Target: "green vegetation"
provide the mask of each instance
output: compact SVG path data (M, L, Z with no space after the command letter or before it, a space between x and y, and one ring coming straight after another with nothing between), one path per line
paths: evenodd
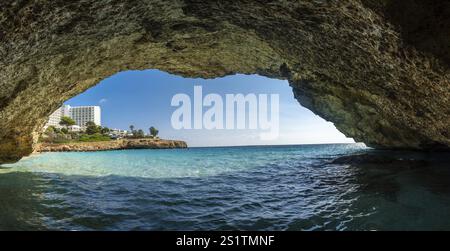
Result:
M66 128L70 126L75 125L76 123L72 118L65 116L63 117L62 117L60 122L58 123L61 125L66 127Z
M141 129L135 130L135 126L134 125L130 125L130 127L129 125L130 131L132 135L133 136L129 136L127 137L136 138L141 138L145 137L144 131Z
M62 143L85 142L107 141L111 140L109 133L110 129L106 127L97 126L95 123L91 122L86 123L86 130L77 132L69 131L68 127L75 124L75 121L68 117L62 117L60 124L61 125L66 127L60 129L53 126L49 126L46 130L41 136L39 140L40 142L53 143Z
M136 135L137 138L141 138L145 137L144 131L142 129L138 129L140 130L137 130Z
M109 134L111 130L107 127L103 127L100 129L100 133L103 134Z
M158 134L159 132L159 130L152 126L149 128L150 134L154 139Z
M79 137L78 141L81 142L92 142L103 141L107 141L111 140L111 137L107 135L105 135L98 133L96 133L91 135L87 134L83 134Z
M153 138L157 138L159 131L154 127L153 126L149 128L150 135L145 135L145 132L141 129L139 129L135 130L135 126L134 125L130 125L129 127L130 129L131 135L128 135L127 138L148 138L146 137Z
M90 135L97 134L101 132L102 128L101 126L97 126L94 122L87 122L86 125L86 134Z
M72 141L75 137L76 136L71 133L65 128L60 129L52 126L51 126L46 129L46 130L41 136L39 140L41 142L63 143L67 143Z
M71 131L69 127L76 124L74 120L69 117L62 117L60 124L64 128L57 128L53 126L49 126L46 130L41 136L39 140L40 142L53 143L63 143L84 142L88 142L107 141L115 139L117 137L110 134L111 130L107 127L102 127L97 125L93 122L87 122L86 126L84 131ZM124 137L129 138L157 138L159 131L155 127L151 126L149 129L149 135L145 135L145 132L141 129L136 130L134 125L130 125L131 134Z

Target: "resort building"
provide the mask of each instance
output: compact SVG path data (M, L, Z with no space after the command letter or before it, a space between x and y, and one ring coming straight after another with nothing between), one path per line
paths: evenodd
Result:
M61 128L63 127L59 124L60 122L62 117L66 116L70 117L70 106L64 105L51 114L48 121L44 127L44 131L45 130L50 126L52 126L57 128Z
M56 110L55 112L51 114L48 121L44 127L45 131L49 126L53 126L57 128L63 128L60 124L61 118L65 116L72 118L75 122L77 126L73 126L69 129L72 131L77 131L82 130L85 126L87 122L93 122L97 125L101 126L101 110L99 106L82 106L72 107L68 105L64 105Z
M86 126L87 121L88 122L93 122L97 125L101 126L101 111L99 106L80 106L76 107L70 107L70 116L76 123L78 125L82 127Z

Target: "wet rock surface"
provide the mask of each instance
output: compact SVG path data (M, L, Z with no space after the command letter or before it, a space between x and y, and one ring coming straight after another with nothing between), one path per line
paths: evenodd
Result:
M329 164L345 165L364 168L369 167L373 167L379 170L387 168L388 169L417 169L415 168L428 169L437 166L450 166L450 154L445 152L439 152L433 153L429 152L409 151L401 151L379 150L372 150L365 153L342 156L332 160Z
M412 168L421 167L425 167L430 163L426 160L409 158L395 157L383 155L367 154L361 154L359 155L353 155L340 157L332 161L331 164L340 164L356 166L377 166L377 168L384 167Z
M289 80L295 96L300 103L325 119L334 123L339 130L349 137L377 148L429 150L448 150L450 146L450 46L450 2L431 0L423 1L404 0L286 1L208 1L186 0L107 1L81 0L74 1L6 0L0 2L0 163L13 162L31 153L41 130L49 115L66 100L82 92L107 77L124 70L158 69L187 77L214 78L236 73L257 74L269 77Z

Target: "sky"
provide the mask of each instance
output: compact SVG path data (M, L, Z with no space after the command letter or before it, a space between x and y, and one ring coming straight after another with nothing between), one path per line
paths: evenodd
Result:
M333 124L324 120L299 104L294 98L292 90L287 81L271 79L257 75L244 75L240 74L214 79L199 79L185 78L156 70L146 70L142 71L131 71L121 72L105 79L95 86L65 102L65 104L73 106L90 105L97 105L101 107L102 126L128 130L130 125L134 125L136 129L143 129L146 133L151 125L159 129L159 137L166 139L177 139L186 141L189 146L224 146L247 145L275 145L298 144L347 143L354 143L353 139L347 138L335 128ZM245 129L210 129L175 129L171 123L172 115L183 105L171 106L172 98L177 94L187 94L191 99L191 114L194 118L194 86L201 86L203 98L209 94L217 94L223 98L224 109L226 109L226 94L256 94L258 99L260 94L268 94L268 119L276 122L270 114L271 109L277 110L271 104L271 95L279 94L279 136L269 140L260 138L261 133L268 132L268 129L262 129L259 123L257 129L249 129L247 121ZM201 108L200 119L211 106ZM223 118L224 122L228 119L224 110ZM245 109L248 115L250 107ZM219 117L219 112L213 118ZM257 100L262 103L262 98Z

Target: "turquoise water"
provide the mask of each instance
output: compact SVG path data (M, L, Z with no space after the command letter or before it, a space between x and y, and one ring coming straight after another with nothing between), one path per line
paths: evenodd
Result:
M46 153L26 158L15 164L2 166L0 170L0 230L45 230L49 229L76 230L306 230L415 230L450 229L450 170L448 164L440 162L436 164L413 168L380 166L368 168L356 165L331 164L332 160L340 156L374 151L359 144L337 144L327 145L196 148L168 150L134 150L84 153Z

